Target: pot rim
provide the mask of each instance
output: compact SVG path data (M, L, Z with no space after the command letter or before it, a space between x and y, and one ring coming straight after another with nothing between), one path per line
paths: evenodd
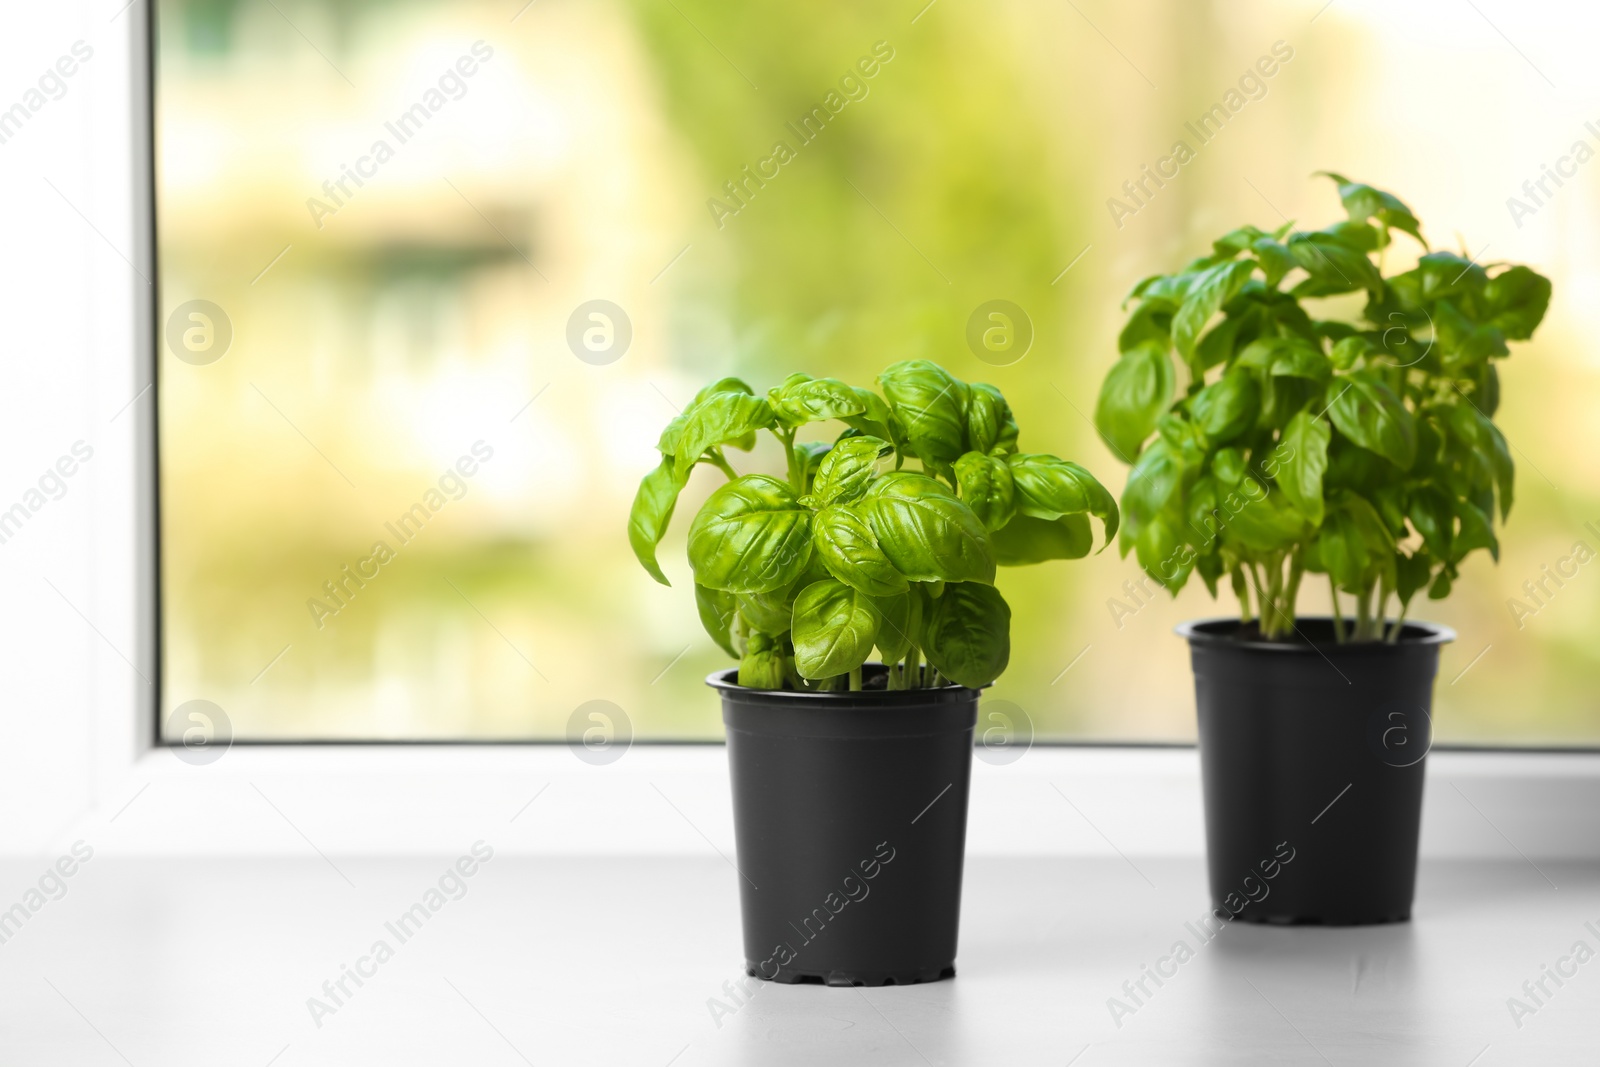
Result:
M1174 632L1196 647L1223 647L1281 654L1303 654L1320 651L1328 645L1317 646L1304 639L1294 642L1269 641L1261 638L1239 640L1234 635L1243 624L1237 616L1188 620L1174 627ZM1383 642L1352 642L1334 646L1341 655L1358 654L1392 654L1399 648L1442 645L1456 641L1457 633L1449 626L1418 620L1407 620L1403 625L1400 639L1394 646ZM1331 615L1300 616L1297 621L1332 622Z
M714 671L705 678L705 685L719 691L725 697L736 695L740 701L759 704L810 705L818 708L863 707L888 708L964 702L976 696L981 691L954 684L939 687L902 690L865 690L830 692L817 692L798 690L768 690L741 686L736 682L738 667ZM881 663L873 662L866 665L882 667Z

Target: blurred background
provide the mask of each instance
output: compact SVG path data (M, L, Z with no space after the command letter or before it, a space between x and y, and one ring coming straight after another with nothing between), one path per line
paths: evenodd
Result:
M867 385L887 362L919 355L1004 389L1020 419L1023 448L1077 459L1118 492L1126 472L1086 420L1115 351L1122 296L1143 275L1175 269L1236 224L1325 226L1343 216L1326 168L1395 192L1419 214L1435 247L1530 264L1554 279L1555 299L1539 335L1503 362L1501 424L1515 451L1518 488L1499 564L1474 556L1450 600L1413 609L1460 632L1441 663L1434 729L1440 741L1512 745L1600 744L1600 562L1587 563L1533 614L1515 618L1508 603L1581 541L1600 551L1600 241L1600 114L1592 46L1600 10L1574 3L1210 0L848 4L656 0L158 0L157 219L162 318L201 331L163 351L159 370L165 709L199 698L226 708L236 737L258 739L559 739L586 701L612 701L640 739L717 739L722 722L703 676L728 662L697 625L683 544L688 517L721 477L697 473L661 553L674 588L659 587L634 563L625 538L626 511L660 429L705 381L737 373L762 391L795 369ZM1178 597L1129 595L1139 570L1112 550L1084 561L1001 572L1014 611L1012 664L993 694L1025 709L1042 739L1185 741L1194 737L1192 678L1175 622L1236 611L1195 583ZM981 359L965 338L975 308L1009 300L1032 322L1028 352ZM1149 197L1123 191L1183 141L1192 156ZM1220 102L1231 115L1202 138L1191 125ZM777 461L764 447L733 461L745 473ZM1566 156L1561 184L1523 190ZM1325 611L1326 590L1307 589L1301 611Z

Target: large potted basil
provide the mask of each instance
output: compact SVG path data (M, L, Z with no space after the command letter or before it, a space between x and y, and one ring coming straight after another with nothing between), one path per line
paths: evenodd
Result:
M1411 912L1433 683L1448 628L1405 619L1415 595L1448 596L1464 558L1480 549L1499 557L1494 527L1513 504L1513 463L1494 416L1501 393L1496 363L1539 325L1550 299L1550 282L1526 266L1482 265L1450 252L1428 251L1415 214L1389 193L1333 175L1348 218L1316 231L1237 229L1179 272L1147 278L1134 289L1118 361L1103 382L1095 421L1105 441L1133 465L1122 498L1121 549L1175 595L1196 572L1214 596L1226 580L1242 605L1240 617L1185 624L1196 682L1211 896L1219 915L1264 922L1348 924L1405 920ZM1332 617L1299 617L1296 597L1308 577L1330 589ZM1396 233L1406 234L1423 252L1409 269L1385 275ZM1365 294L1360 315L1339 314L1353 305L1348 294Z
M832 379L793 375L761 397L739 379L723 379L704 389L660 437L661 462L643 479L630 516L629 541L645 569L666 584L655 553L680 493L696 466L712 467L728 479L708 497L688 528L688 550L701 622L739 665L707 679L721 695L732 783L747 974L781 982L874 985L935 980L953 974L977 697L1008 665L1010 610L994 584L997 565L1083 557L1093 546L1089 515L1099 517L1108 543L1119 522L1116 501L1084 468L1049 455L1019 453L1017 427L1005 398L991 385L963 383L927 360L894 363L878 379L882 394ZM735 471L727 449L751 450L760 431L778 439L786 466L782 476ZM799 442L800 429L815 423L831 425L830 441Z

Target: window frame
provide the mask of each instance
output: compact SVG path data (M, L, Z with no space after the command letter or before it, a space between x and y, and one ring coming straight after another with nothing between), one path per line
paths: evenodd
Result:
M214 764L198 768L178 760L161 734L163 628L159 432L160 277L157 266L155 1L110 27L123 38L126 70L109 61L88 90L97 122L113 127L92 185L102 203L124 203L134 256L148 271L149 286L89 270L90 297L113 309L101 330L116 341L91 355L104 395L127 395L146 382L152 403L137 402L106 434L132 462L99 466L93 475L92 594L97 611L126 621L144 685L114 656L91 657L89 812L75 824L107 835L112 850L140 854L195 851L258 854L402 854L454 850L472 825L502 836L512 851L547 853L704 853L709 845L731 855L733 838L722 742L640 741L613 765L595 767L574 758L560 739L238 741ZM1203 854L1198 756L1195 745L1069 741L1040 743L1010 766L975 764L969 850L978 855ZM1600 805L1600 748L1439 747L1432 755L1422 837L1424 856L1459 858L1600 858L1600 822L1585 816ZM521 821L543 793L540 786L555 788L537 818ZM1060 805L1053 786L1066 790L1083 812ZM335 812L312 826L304 811ZM1040 833L1038 815L1062 808ZM682 803L663 806L666 786ZM130 810L140 817L111 826Z

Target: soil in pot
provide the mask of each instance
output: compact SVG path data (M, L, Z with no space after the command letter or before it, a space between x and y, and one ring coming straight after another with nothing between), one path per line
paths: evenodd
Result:
M824 693L746 689L736 685L736 671L718 672L707 680L722 696L734 804L746 973L771 981L883 986L936 980L954 975L973 737L979 692L961 687L886 692L881 665L867 665L864 691Z
M1177 629L1190 643L1196 686L1210 890L1214 915L1262 923L1350 925L1409 920L1413 903L1425 760L1431 741L1432 692L1441 645L1455 637L1446 627L1408 622L1397 643L1337 643L1331 619L1301 618L1291 641L1266 641L1234 619L1188 623Z

